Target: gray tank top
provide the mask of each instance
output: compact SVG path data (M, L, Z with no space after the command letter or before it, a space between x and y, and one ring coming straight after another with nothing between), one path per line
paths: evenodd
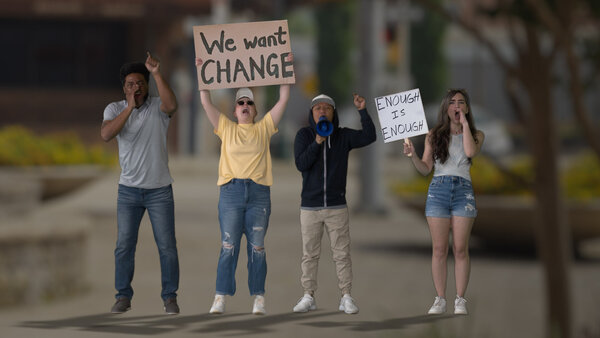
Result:
M449 149L449 156L445 163L441 164L439 160L436 160L434 164L434 176L459 176L471 181L470 172L470 162L464 151L463 142L463 134L452 135L450 140Z

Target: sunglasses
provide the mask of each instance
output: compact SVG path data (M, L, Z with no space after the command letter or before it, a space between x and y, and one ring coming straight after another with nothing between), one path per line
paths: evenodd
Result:
M240 106L243 106L245 103L249 105L250 106L254 105L254 102L249 100L247 101L246 101L241 100L236 103Z

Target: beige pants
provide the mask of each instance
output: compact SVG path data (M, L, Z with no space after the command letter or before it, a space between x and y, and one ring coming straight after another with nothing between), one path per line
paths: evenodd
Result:
M335 263L338 280L338 286L343 294L350 293L352 284L352 265L350 251L349 215L347 207L339 209L305 210L301 209L300 215L303 246L303 254L301 266L302 270L301 284L304 289L305 293L314 294L317 288L317 281L318 263L320 256L323 231L326 230L330 241L333 259Z

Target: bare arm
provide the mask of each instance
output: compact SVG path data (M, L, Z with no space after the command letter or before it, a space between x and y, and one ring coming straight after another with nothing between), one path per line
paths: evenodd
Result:
M290 84L284 84L280 86L279 99L271 110L271 114L273 121L274 125L277 126L281 120L285 111L290 94ZM287 62L293 62L293 55L291 52L287 57Z
M210 92L209 90L201 89L200 94L201 103L206 113L207 117L213 126L214 130L218 129L219 122L220 112L217 108L212 102ZM202 66L203 60L199 58L195 58L195 63L196 67Z
M114 138L122 129L127 121L133 110L136 104L134 96L136 88L129 88L131 89L126 89L125 94L127 102L127 107L122 111L112 120L107 120L103 121L101 128L101 138L106 142L108 142Z
M465 155L470 158L475 157L481 150L483 142L485 136L484 136L483 132L479 131L476 132L476 135L472 135L468 122L465 116L462 112L460 116L463 130L463 144ZM475 142L474 136L476 137L478 142Z
M160 110L165 113L172 117L177 108L177 104L176 97L174 93L160 72L160 63L157 59L153 58L151 54L147 51L147 58L145 63L146 67L152 75L156 83L158 92L161 102Z
M211 98L210 91L206 90L200 90L201 103L204 109L209 120L213 126L216 131L218 128L220 112L217 108L212 102Z
M281 120L285 111L290 94L290 85L286 84L282 84L280 87L279 99L276 103L271 110L271 116L273 120L274 126L277 126Z
M427 134L424 145L424 150L422 158L416 157L414 146L411 140L409 138L407 143L404 144L404 154L410 157L413 164L419 173L425 176L429 174L433 168L434 163L433 158L432 148L430 144L430 134Z
M133 110L134 109L129 106L123 110L115 119L111 120L107 120L103 121L101 128L101 138L106 142L108 142L114 138L122 129L130 115Z

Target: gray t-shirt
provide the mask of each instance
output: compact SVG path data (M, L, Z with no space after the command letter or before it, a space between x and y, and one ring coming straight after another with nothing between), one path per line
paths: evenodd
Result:
M153 97L149 96L142 106L133 110L123 128L117 136L121 173L119 183L126 186L138 188L151 189L167 186L173 182L168 165L167 140L167 132L170 121L170 117L160 110L161 101L159 97ZM110 103L104 110L104 120L114 120L127 106L127 100Z
M441 164L439 160L436 160L434 166L434 176L459 176L471 181L470 172L470 168L471 164L464 151L463 142L463 134L452 135L449 145L449 155L445 163Z

